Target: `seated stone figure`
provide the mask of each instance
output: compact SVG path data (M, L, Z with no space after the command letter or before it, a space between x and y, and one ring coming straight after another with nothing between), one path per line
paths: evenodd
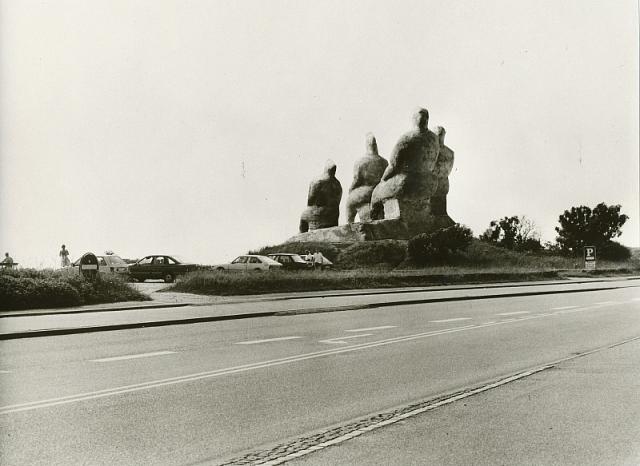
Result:
M452 170L454 162L454 151L445 145L444 139L446 132L443 127L438 127L437 130L439 141L440 150L436 164L435 173L438 179L437 187L431 199L431 211L433 215L442 215L447 216L447 195L449 191L449 182L448 178Z
M361 223L371 221L370 210L370 202L372 193L375 187L379 182L388 164L387 160L380 156L379 157L376 139L372 134L368 134L366 141L366 155L358 159L354 165L354 175L347 200L347 223L353 223L357 214Z
M301 216L299 231L302 233L312 230L332 227L338 225L339 213L339 206L342 195L342 188L340 183L335 176L336 170L336 166L333 161L328 160L325 167L324 173L310 183L307 203L307 207Z
M438 178L434 172L439 152L439 144L438 137L428 129L429 112L425 109L419 109L414 118L416 129L403 135L397 143L390 157L389 164L384 173L381 182L377 185L372 194L371 205L373 219L399 219L410 225L418 225L431 222L430 198L436 191Z

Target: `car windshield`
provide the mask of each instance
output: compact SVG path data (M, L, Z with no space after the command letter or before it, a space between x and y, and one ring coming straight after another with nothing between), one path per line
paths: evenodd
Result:
M290 256L294 262L305 263L307 262L299 255L293 255L291 256Z
M126 266L127 264L122 258L116 255L110 255L106 256L103 257L106 261L106 262L112 265L121 266Z

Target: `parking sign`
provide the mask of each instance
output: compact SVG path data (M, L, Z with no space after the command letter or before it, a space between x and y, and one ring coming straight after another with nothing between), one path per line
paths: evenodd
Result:
M585 270L596 270L596 250L595 246L584 246L584 254Z

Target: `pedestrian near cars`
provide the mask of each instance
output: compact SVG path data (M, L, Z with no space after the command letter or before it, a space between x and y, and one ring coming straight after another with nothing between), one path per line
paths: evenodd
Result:
M65 245L63 244L59 253L61 266L62 268L70 266L69 251L67 250Z
M315 250L317 251L313 254L313 260L314 268L322 269L323 264L324 260L324 256L322 254L319 250Z

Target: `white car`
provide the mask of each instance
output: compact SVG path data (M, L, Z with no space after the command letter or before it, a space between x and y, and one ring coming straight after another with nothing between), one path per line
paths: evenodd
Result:
M236 272L280 270L282 268L282 264L266 256L260 255L243 255L238 257L229 263L223 264L218 264L211 267L215 270L222 271Z
M129 265L120 257L114 254L108 254L104 255L97 255L98 263L98 271L101 273L114 273L119 275L123 277L128 277L129 273L128 269ZM80 258L71 264L75 268L79 267Z

